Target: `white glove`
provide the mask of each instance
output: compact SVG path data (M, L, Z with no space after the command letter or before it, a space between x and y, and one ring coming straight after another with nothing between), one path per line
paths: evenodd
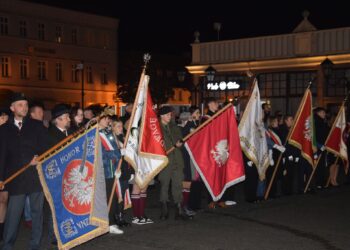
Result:
M293 156L291 154L288 158L289 161L293 161Z
M283 172L283 176L286 176L287 174L287 170L284 170Z
M314 160L317 160L318 159L318 155L316 154L314 154Z
M121 148L120 151L121 155L124 156L126 152L126 149L125 148Z
M274 148L281 152L282 153L284 153L286 149L284 146L281 146L277 144L274 144L273 148Z
M285 164L285 157L283 157L282 160L283 164Z
M271 149L269 149L269 156L270 166L274 166L273 153Z
M299 161L299 157L296 157L295 159L295 163L298 163Z
M114 174L115 174L115 177L119 179L121 175L121 171L117 169Z
M130 183L134 180L135 176L136 175L132 174L131 173L130 178L128 181Z
M247 164L250 168L251 167L253 166L253 162L252 161L248 161Z
M323 152L325 150L325 146L323 144L322 147L319 149Z

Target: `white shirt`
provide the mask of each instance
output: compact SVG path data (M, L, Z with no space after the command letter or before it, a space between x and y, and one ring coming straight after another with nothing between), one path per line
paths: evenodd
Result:
M56 126L59 130L67 136L68 136L68 133L66 129L62 129L62 128Z
M16 126L17 126L20 130L23 125L23 120L18 120L14 119L14 122ZM22 123L20 127L19 123Z

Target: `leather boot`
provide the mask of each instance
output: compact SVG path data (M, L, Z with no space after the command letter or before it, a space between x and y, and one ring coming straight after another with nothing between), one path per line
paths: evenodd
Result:
M184 211L180 203L177 203L175 209L175 220L181 219L184 220L190 219L189 218Z
M167 202L162 202L161 205L161 214L160 218L161 220L165 220L168 219L169 215L168 206Z

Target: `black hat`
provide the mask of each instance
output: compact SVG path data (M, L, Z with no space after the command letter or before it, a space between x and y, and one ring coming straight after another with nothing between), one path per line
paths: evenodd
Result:
M62 104L58 104L52 109L51 113L52 115L52 119L54 119L62 115L67 113L68 114L70 113L70 109L66 106L68 105Z
M24 94L19 92L15 92L15 94L14 92L11 98L11 104L17 101L19 101L26 100L27 102L27 99Z
M317 113L321 111L327 112L326 111L323 107L316 107L315 109L314 107L314 111L313 109L314 113Z
M208 104L212 102L217 102L217 99L214 97L209 97L206 99L206 103Z
M2 114L10 115L10 110L7 108L0 108L0 116L4 115Z
M158 111L158 115L164 115L169 113L173 111L172 107L170 106L162 106Z

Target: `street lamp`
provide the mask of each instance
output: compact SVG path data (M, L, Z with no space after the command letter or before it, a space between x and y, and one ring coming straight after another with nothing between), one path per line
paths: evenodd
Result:
M327 77L327 79L331 76L333 69L334 64L333 63L330 59L326 58L321 64L322 69L324 73L326 79Z
M84 63L82 60L81 63L77 64L76 69L76 70L80 70L81 72L81 107L84 111Z

